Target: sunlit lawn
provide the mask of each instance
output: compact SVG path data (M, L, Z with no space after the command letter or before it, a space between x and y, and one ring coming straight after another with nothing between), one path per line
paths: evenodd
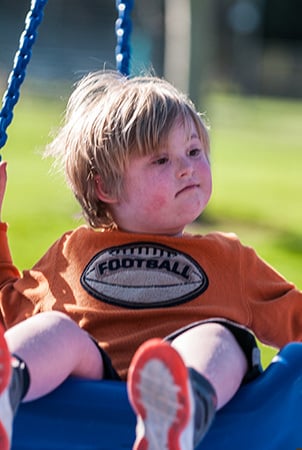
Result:
M302 190L302 151L301 136L302 102L251 99L218 95L208 99L206 106L211 125L212 161L214 180L214 191L212 200L202 221L195 225L204 232L215 229L236 232L244 243L254 246L259 254L291 280L301 287L302 211L300 201ZM9 236L14 259L20 269L29 268L64 231L79 224L79 209L61 178L50 173L50 161L42 160L41 153L50 133L60 123L66 100L57 101L29 96L25 92L16 108L14 121L8 130L8 143L2 151L3 159L8 160L9 182L2 218L10 223ZM271 359L273 352L265 348L263 355L264 365Z
M217 96L213 98L207 110L211 125L212 147L212 159L214 179L214 194L206 216L210 224L210 229L236 232L243 242L256 248L259 254L290 280L302 287L301 267L302 243L302 209L301 205L302 185L301 169L302 165L302 102L259 99L245 99L238 97ZM264 364L270 361L273 352L266 350L263 355Z

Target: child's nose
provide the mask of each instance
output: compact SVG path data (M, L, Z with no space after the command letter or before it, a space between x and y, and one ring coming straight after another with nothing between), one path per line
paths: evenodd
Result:
M177 176L181 178L181 177L186 176L191 174L193 170L192 164L190 160L188 158L182 157L183 158L179 158L177 162Z

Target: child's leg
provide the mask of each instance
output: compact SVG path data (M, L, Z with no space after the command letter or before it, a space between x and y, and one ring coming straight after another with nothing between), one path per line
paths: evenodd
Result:
M213 322L209 323L204 322L185 329L168 338L168 342L157 340L152 340L142 345L134 357L129 370L128 386L129 398L138 418L137 437L134 448L136 450L163 448L167 450L192 450L202 439L211 424L216 410L223 406L237 391L248 369L247 359L245 353L249 354L252 350L254 339L247 330L241 330L238 334L248 335L249 348L247 352L243 351L237 340L229 329L222 324Z
M186 366L193 368L200 373L211 383L215 390L217 397L217 410L223 406L234 396L241 384L248 367L246 358L241 348L232 333L224 326L218 323L213 323L209 322L192 328L181 334L173 340L172 345L181 355Z
M12 430L13 412L10 403L9 397L9 393L7 388L9 384L11 375L11 359L10 355L1 325L0 326L0 450L8 450L10 447L10 443Z
M60 385L68 376L72 375L90 379L101 379L103 375L103 365L101 355L97 347L87 333L67 316L59 312L52 311L39 314L24 321L6 331L5 336L10 352L25 362L29 372L30 380L29 388L24 398L25 401L36 399L50 392Z
M99 350L88 334L64 314L57 312L46 312L30 318L9 329L5 334L0 326L0 450L8 450L10 446L13 416L21 400L29 401L45 395L60 385L68 376L72 375L90 379L102 379L104 370L103 361ZM15 354L16 358L10 356Z

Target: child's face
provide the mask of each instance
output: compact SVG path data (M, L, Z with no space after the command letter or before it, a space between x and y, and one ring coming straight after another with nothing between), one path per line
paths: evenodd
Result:
M197 218L205 208L210 198L212 186L211 170L206 152L192 120L190 134L187 129L177 120L168 137L167 144L159 149L158 153L142 157L132 157L123 176L124 192L121 199L111 205L113 217L120 229L131 232L158 234L177 235L181 234L185 226Z

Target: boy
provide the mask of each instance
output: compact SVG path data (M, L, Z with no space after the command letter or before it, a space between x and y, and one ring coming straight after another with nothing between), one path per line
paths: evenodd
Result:
M253 250L242 245L235 236L218 233L195 237L185 233L184 228L201 214L210 199L212 186L207 129L192 103L167 82L154 77L135 77L130 80L116 73L98 72L87 76L78 85L68 103L65 123L46 152L63 166L68 181L90 227L84 226L64 234L30 271L24 271L22 278L12 262L6 238L7 224L0 223L0 299L2 322L7 331L1 341L0 408L2 448L9 448L12 416L21 401L33 400L53 390L70 375L96 379L127 379L129 399L137 416L137 434L133 449L189 450L197 447L212 423L216 411L230 400L242 384L260 373L259 352L251 329L262 342L279 347L302 336L301 293L259 258ZM0 211L6 184L6 164L0 164ZM9 354L13 355L11 370Z

